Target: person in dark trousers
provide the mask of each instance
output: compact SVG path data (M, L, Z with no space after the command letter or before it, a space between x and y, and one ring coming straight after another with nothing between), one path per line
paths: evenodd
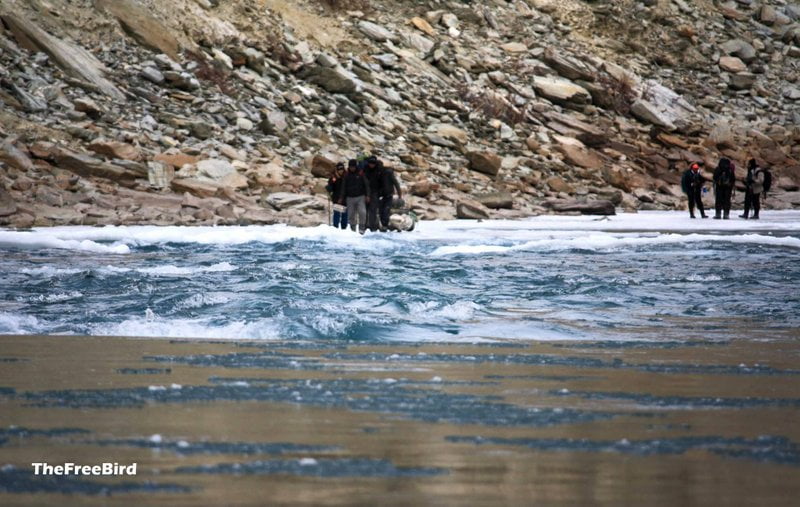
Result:
M735 178L735 165L730 159L723 157L720 160L713 174L713 181L715 196L715 212L714 219L729 219L732 194L734 190Z
M347 207L347 213L351 230L355 231L357 225L360 234L364 234L366 229L366 205L369 201L370 189L369 183L363 171L358 170L356 160L350 160L348 163L348 169L344 178L344 201Z
M747 169L747 175L745 179L745 188L744 213L739 217L746 219L759 219L760 205L760 195L763 191L765 178L763 170L758 165L755 159L749 159ZM751 207L753 210L753 215L749 218L749 214Z
M689 169L684 172L681 181L682 191L688 196L690 216L692 219L696 218L694 212L695 206L699 210L702 218L708 218L706 217L702 201L702 190L705 179L699 171L700 167L698 163L692 163Z
M388 230L391 210L393 201L393 196L396 190L398 198L402 199L402 190L396 175L392 169L379 164L380 202L379 211L380 225L380 229L383 233Z
M379 220L380 198L380 191L381 187L380 180L380 175L382 168L381 162L374 156L370 156L365 161L364 168L364 173L369 183L370 193L367 208L367 214L366 227L371 231L378 231L380 224Z
M342 209L345 205L344 184L345 168L344 163L340 162L335 167L333 176L329 179L326 188L330 195L334 207L333 214L332 224L334 228L346 229L348 222L348 216L346 208Z

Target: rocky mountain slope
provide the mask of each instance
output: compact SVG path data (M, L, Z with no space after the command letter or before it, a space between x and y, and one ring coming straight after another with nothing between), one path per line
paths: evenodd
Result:
M615 1L541 0L438 1L386 0L0 0L0 224L18 227L61 224L235 224L283 222L305 226L325 221L325 180L335 162L367 152L377 154L399 173L411 206L421 218L508 218L585 209L682 209L685 205L677 182L688 161L704 161L708 171L723 154L736 161L740 178L747 158L754 157L772 168L777 180L768 208L800 207L800 4L786 1L625 0Z

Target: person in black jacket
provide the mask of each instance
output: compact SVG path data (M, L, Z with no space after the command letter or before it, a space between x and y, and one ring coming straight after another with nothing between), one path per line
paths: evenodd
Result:
M402 198L402 190L398 180L393 170L380 164L379 167L379 178L380 188L379 186L380 202L379 210L380 216L380 229L383 233L388 230L394 192L396 191L398 198Z
M702 190L705 179L699 171L700 167L698 163L692 163L689 169L684 172L681 181L682 191L687 194L689 201L689 206L690 216L692 219L696 218L694 213L695 205L700 212L702 218L708 218L706 217L702 201Z
M763 191L765 178L763 169L760 167L755 159L749 159L747 169L747 175L745 181L745 189L744 212L739 218L748 219L751 207L754 212L751 219L759 219L760 205L760 195Z
M381 184L380 180L382 168L382 164L375 156L371 156L365 160L365 168L364 173L369 183L370 193L368 194L367 215L366 227L372 231L378 231L380 224L379 220L380 198L380 194Z
M715 194L715 212L714 219L729 219L731 203L731 197L734 190L735 178L735 166L730 159L724 157L719 160L718 165L713 174L713 182Z
M370 187L369 182L365 176L363 171L358 170L356 160L350 160L348 164L348 169L345 175L343 184L344 190L344 197L340 204L346 204L347 208L347 213L351 230L355 231L358 225L360 235L364 234L366 229L366 204L370 199Z
M340 162L335 167L333 176L329 179L326 188L330 195L331 201L333 204L333 215L332 224L334 228L346 229L348 222L348 216L346 208L344 204L344 184L345 168L344 163Z

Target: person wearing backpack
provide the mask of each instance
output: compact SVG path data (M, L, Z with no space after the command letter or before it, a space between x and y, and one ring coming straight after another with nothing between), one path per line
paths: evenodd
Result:
M705 179L699 171L700 167L698 163L692 163L689 169L684 172L681 179L681 186L683 191L687 196L689 200L689 206L690 216L692 219L696 218L694 212L695 206L699 210L702 218L707 218L702 201L702 192Z
M715 212L714 219L729 219L732 194L734 190L735 176L735 166L731 160L722 156L713 174L713 181L715 196Z
M345 190L344 185L345 167L343 162L337 163L332 176L327 182L326 189L329 193L333 206L333 213L332 224L334 228L346 229L348 222L347 210L345 206Z
M348 169L344 177L344 199L346 202L348 219L351 230L355 231L357 225L360 234L364 234L366 229L366 217L367 215L366 206L370 198L370 188L369 183L363 171L358 170L356 160L350 160L348 164Z
M760 205L760 195L764 190L765 172L757 163L755 159L750 159L748 162L747 175L745 181L745 185L746 189L744 205L744 213L739 217L746 219L759 219ZM751 207L753 210L753 215L749 218L749 214Z

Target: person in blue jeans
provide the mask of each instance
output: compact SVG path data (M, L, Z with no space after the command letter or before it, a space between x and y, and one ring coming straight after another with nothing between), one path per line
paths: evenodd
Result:
M333 203L333 215L332 224L334 228L346 229L348 224L348 215L347 210L344 204L345 197L344 192L344 185L345 167L343 162L338 162L334 170L334 173L328 181L326 188L330 195L331 202Z

